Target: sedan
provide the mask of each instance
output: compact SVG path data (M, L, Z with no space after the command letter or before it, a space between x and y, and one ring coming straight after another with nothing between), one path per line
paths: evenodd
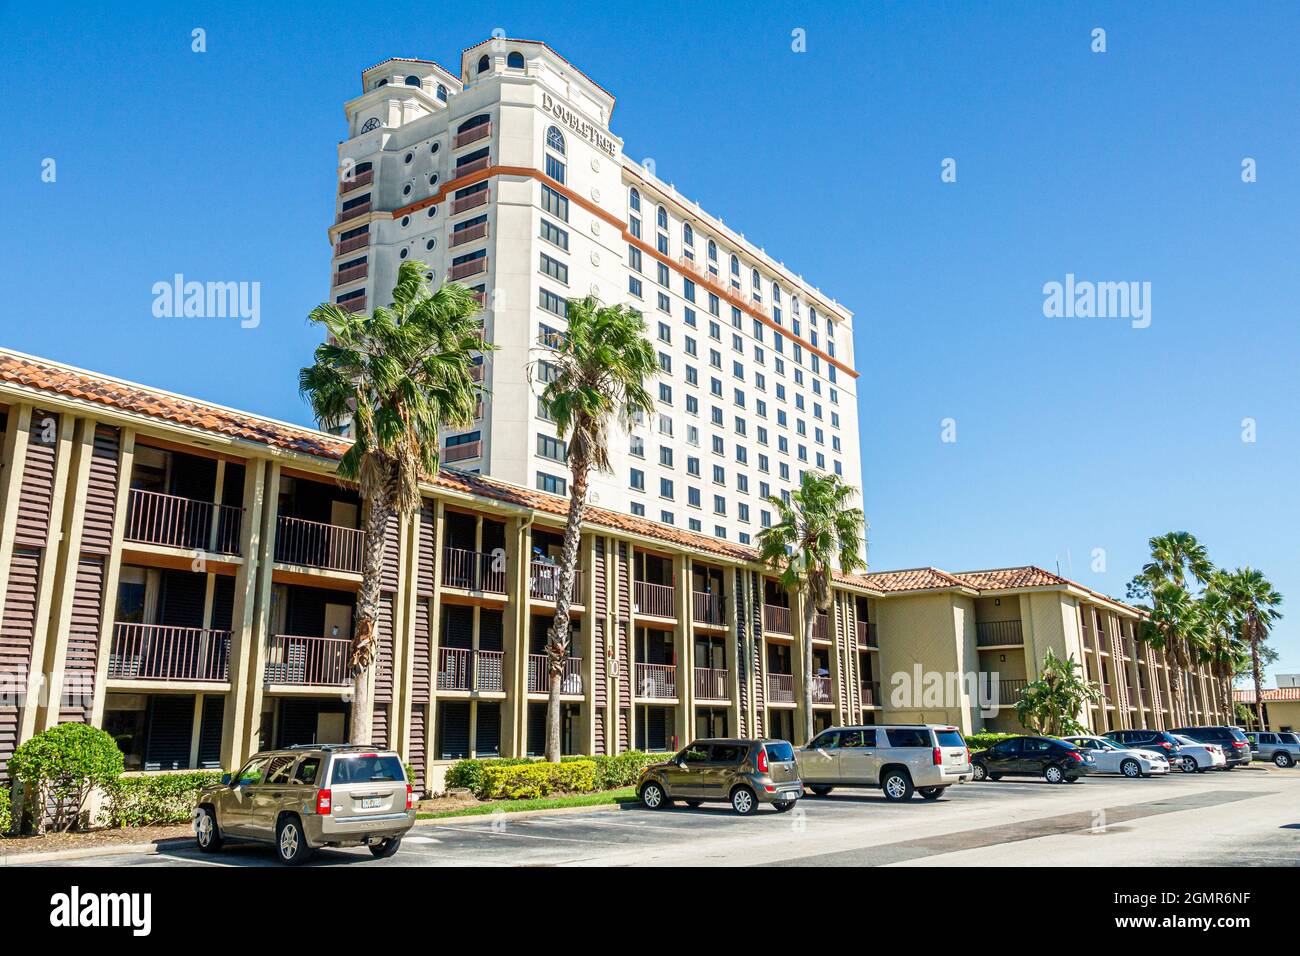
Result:
M1096 762L1096 773L1120 774L1130 778L1169 774L1170 764L1163 754L1147 750L1126 748L1105 737L1085 735L1066 737L1062 739L1091 754Z
M1057 738L1034 736L1005 738L986 750L971 755L975 781L997 780L1004 776L1040 776L1050 783L1075 782L1082 776L1095 770L1095 761L1091 753Z
M1212 769L1224 769L1227 765L1227 760L1222 747L1215 744L1203 744L1183 735L1174 733L1174 738L1178 741L1182 755L1181 760L1181 769L1186 773L1201 772Z

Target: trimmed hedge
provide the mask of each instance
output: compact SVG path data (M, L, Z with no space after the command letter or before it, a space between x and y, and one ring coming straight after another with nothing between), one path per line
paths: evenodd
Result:
M0 836L8 833L12 825L11 812L10 808L11 800L10 787L6 784L0 784Z
M188 822L192 819L196 798L203 787L219 782L222 774L218 771L193 771L145 776L122 776L104 788L106 797L104 812L106 825L114 828L137 827Z
M668 759L668 754L649 754L634 750L617 755L604 755L590 756L570 755L562 758L560 766L577 762L587 762L595 765L592 785L585 792L615 789L635 784L642 770L647 766ZM481 799L489 799L490 788L485 786L484 772L488 768L528 767L541 763L540 758L478 758L460 760L448 769L445 779L446 787L468 789Z
M524 764L490 765L482 768L480 798L530 799L547 796L555 792L586 793L596 789L596 765L594 760L573 760L556 764L536 761Z
M1019 734L988 732L982 732L964 736L970 753L988 749L1000 741L1009 738L1023 735Z
M44 832L47 819L59 833L82 826L88 799L94 789L110 785L123 771L123 755L114 738L101 729L81 723L64 722L37 734L17 747L8 761L8 771L11 777L25 786L25 807L19 809L19 816L30 813L37 833Z

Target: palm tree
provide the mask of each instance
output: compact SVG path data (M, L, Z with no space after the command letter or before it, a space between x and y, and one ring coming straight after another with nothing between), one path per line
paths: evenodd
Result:
M788 591L800 594L803 600L803 696L806 742L813 737L812 685L813 637L816 614L829 608L833 567L847 574L866 568L858 548L865 531L865 516L861 508L851 506L856 490L842 482L839 476L808 471L802 474L800 487L791 494L789 502L775 495L767 499L776 511L777 521L759 533L757 540L762 560L769 566L779 571L780 582Z
M1197 660L1206 645L1207 633L1206 618L1199 603L1182 587L1175 582L1166 580L1158 583L1151 590L1152 610L1143 625L1143 641L1164 650L1172 664L1170 679L1175 720L1181 724L1186 718L1184 675L1193 660Z
M1224 572L1216 570L1208 580L1200 604L1207 628L1206 659L1216 683L1221 713L1229 720L1233 714L1233 697L1232 688L1234 676L1249 666L1248 648L1238 637L1227 578Z
M1272 623L1282 616L1278 608L1282 602L1282 597L1259 571L1246 566L1224 574L1227 599L1238 627L1242 642L1250 649L1251 671L1255 692L1255 715L1259 729L1264 729L1263 712L1263 675L1261 647L1268 638Z
M339 461L338 478L356 483L363 504L364 530L361 583L357 599L349 665L353 683L351 742L370 744L371 710L368 672L377 654L375 627L379 611L385 533L390 517L408 518L420 506L419 479L438 474L440 429L472 426L481 391L471 376L472 355L493 348L480 340L479 306L470 289L450 283L431 293L425 283L426 264L408 261L400 266L391 306L376 308L371 315L349 313L332 304L321 304L310 313L308 321L322 325L328 334L314 352L314 363L299 372L299 388L323 428L336 428L350 420L355 439Z
M534 366L545 371L546 384L540 396L541 404L555 425L558 438L567 442L567 456L571 474L569 502L554 617L547 637L548 691L546 760L560 761L560 697L564 668L569 649L571 589L578 560L581 521L585 509L591 470L609 473L608 429L615 416L626 430L637 419L654 413L654 403L644 381L658 373L657 354L645 335L646 325L640 311L621 305L603 306L594 296L567 302L567 331L553 343L556 347Z
M1079 722L1078 717L1087 701L1101 701L1102 694L1097 684L1086 679L1081 673L1082 669L1072 655L1063 661L1049 648L1041 666L1039 678L1027 684L1015 706L1018 719L1023 726L1038 734L1053 736L1088 733L1087 729Z

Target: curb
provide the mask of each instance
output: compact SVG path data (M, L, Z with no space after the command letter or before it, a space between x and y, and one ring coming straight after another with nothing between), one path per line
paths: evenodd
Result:
M489 821L502 817L513 820L544 816L576 815L576 814L615 810L635 801L571 807L543 808L523 811L478 813L425 819L417 819L415 827L428 826L435 826L446 823L481 820Z
M92 848L80 849L74 848L68 849L15 854L0 855L0 869L6 866L32 864L69 859L90 858L128 853L135 853L149 855L191 844L191 839L177 837L142 843L128 843L104 845Z

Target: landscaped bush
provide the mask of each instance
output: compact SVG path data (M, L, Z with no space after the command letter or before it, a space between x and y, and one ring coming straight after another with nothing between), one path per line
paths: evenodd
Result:
M12 822L10 808L11 800L9 786L0 784L0 836L6 834L10 829Z
M594 764L594 783L591 789L597 791L621 788L635 784L642 770L647 766L668 759L666 754L649 754L634 750L617 755L599 755L595 756L567 755L561 758L561 765L576 762L589 762ZM517 767L533 765L541 762L539 758L479 758L460 760L449 768L445 777L445 787L452 789L468 789L481 799L489 799L484 784L484 768Z
M596 763L592 760L573 760L556 764L536 761L520 764L490 764L481 769L482 778L479 796L484 799L504 798L509 799L528 799L546 796L556 792L573 793L587 793L596 789Z
M482 785L482 770L486 765L507 766L522 765L535 762L535 758L475 758L459 760L447 770L444 780L447 789L467 789L477 794Z
M1020 735L1007 733L982 732L965 735L967 746L972 753L990 748L999 741Z
M11 777L25 785L27 805L31 810L37 832L43 831L47 817L56 831L70 830L80 824L84 802L94 788L110 786L124 770L123 755L114 738L102 730L82 723L62 723L33 737L15 749L8 766Z
M124 776L105 787L106 799L103 822L108 826L121 828L148 826L187 822L191 819L197 795L203 787L219 782L221 775L220 771L195 771L191 772L141 776Z

